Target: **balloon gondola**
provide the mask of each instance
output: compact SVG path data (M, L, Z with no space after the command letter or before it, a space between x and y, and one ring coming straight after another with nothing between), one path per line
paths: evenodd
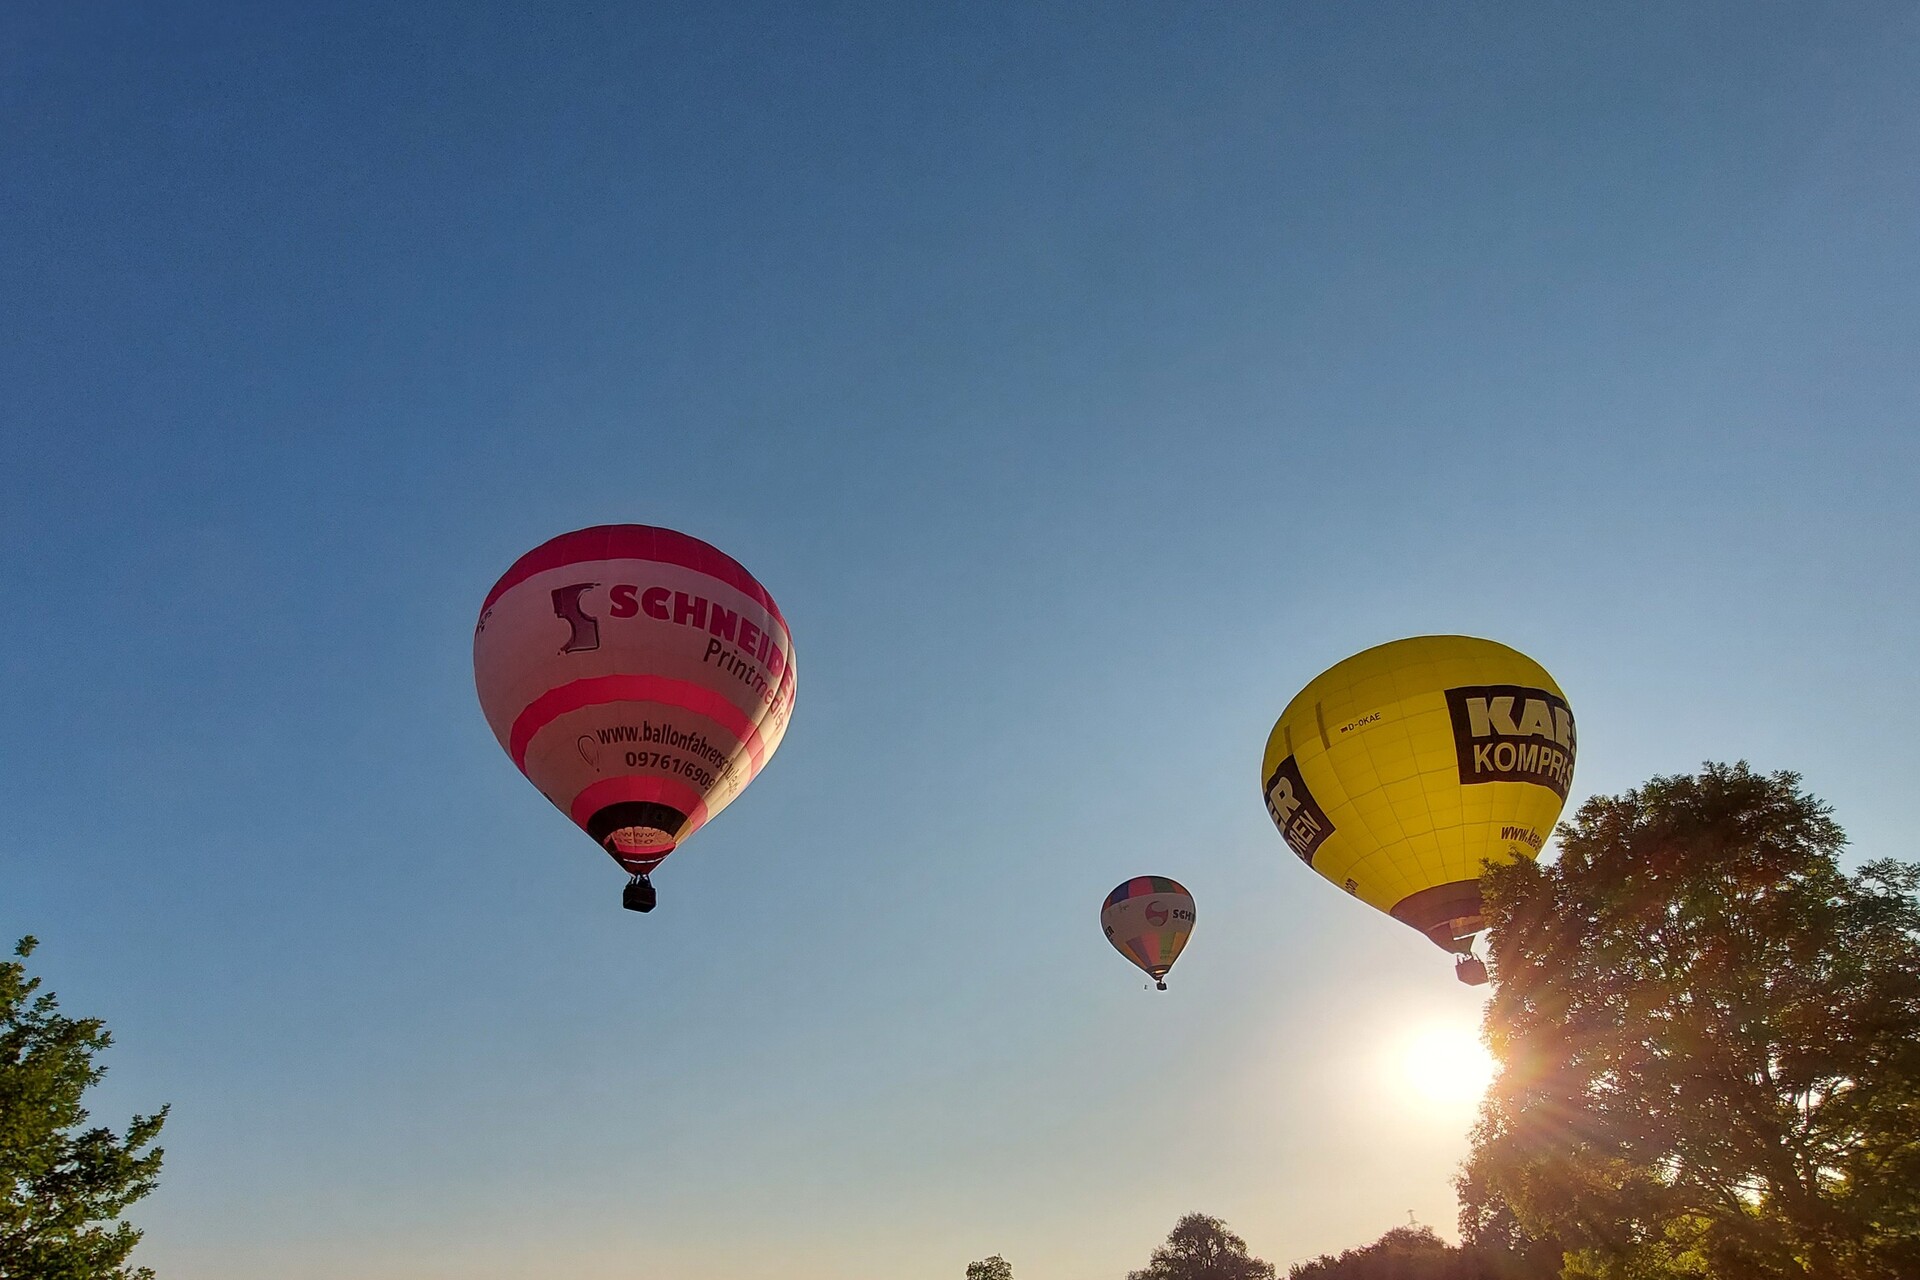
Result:
M794 703L796 670L788 626L769 592L737 562L701 540L666 528L609 524L563 534L522 555L488 593L473 636L475 681L482 708L500 744L530 781L630 874L622 906L650 912L658 900L650 875L682 842L718 814L763 768L785 735Z
M652 884L650 877L644 874L634 874L623 891L622 900L623 908L641 913L651 912L657 904L657 892Z

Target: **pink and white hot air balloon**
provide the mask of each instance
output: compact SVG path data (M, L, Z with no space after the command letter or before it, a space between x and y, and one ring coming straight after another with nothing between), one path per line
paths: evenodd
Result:
M623 900L630 909L651 911L656 897L647 875L685 839L731 802L760 771L784 737L794 703L796 670L789 629L771 595L739 563L702 541L665 528L611 524L560 535L520 557L488 594L475 630L474 667L480 702L498 740L529 780L633 875Z
M1159 990L1166 990L1165 977L1185 947L1196 918L1194 899L1182 885L1168 877L1145 875L1125 880L1109 894L1100 913L1104 934L1117 950L1152 978Z

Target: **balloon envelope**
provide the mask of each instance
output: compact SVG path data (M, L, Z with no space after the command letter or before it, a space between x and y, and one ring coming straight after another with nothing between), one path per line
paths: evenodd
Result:
M1158 981L1165 976L1183 950L1195 922L1194 899L1177 881L1161 876L1139 876L1121 883L1106 899L1101 912L1101 924L1108 939L1121 954Z
M1564 695L1548 673L1530 658L1494 641L1461 636L1425 636L1385 644L1349 658L1317 677L1291 701L1272 730L1261 769L1268 812L1293 852L1317 873L1452 951L1483 926L1479 882L1482 862L1535 856L1551 833L1571 785L1576 746L1573 717Z
M778 748L794 703L796 672L788 628L769 592L740 565L705 542L665 528L614 524L566 533L523 555L495 585L484 603L474 636L475 679L482 707L498 741L533 784L631 873L648 872L737 796Z

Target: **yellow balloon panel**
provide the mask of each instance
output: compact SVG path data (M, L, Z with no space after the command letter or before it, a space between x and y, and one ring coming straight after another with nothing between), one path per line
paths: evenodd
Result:
M1261 773L1270 812L1292 850L1325 878L1446 945L1479 928L1478 878L1482 861L1535 856L1557 820L1570 785L1575 751L1574 721L1563 694L1547 672L1528 657L1495 642L1463 636L1428 636L1382 645L1345 660L1312 681L1286 708L1269 739Z

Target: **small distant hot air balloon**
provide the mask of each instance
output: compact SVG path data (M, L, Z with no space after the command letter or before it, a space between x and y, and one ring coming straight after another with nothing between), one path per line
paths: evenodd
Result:
M764 766L785 735L795 698L794 652L786 624L770 593L739 564L703 541L665 528L611 524L560 535L520 557L487 595L474 635L474 668L481 706L498 740L529 780L632 875L622 900L629 909L649 912L657 900L648 874L685 839L731 802Z
M1159 990L1167 990L1164 978L1184 948L1195 922L1194 900L1184 887L1168 877L1140 875L1121 883L1106 899L1101 912L1101 921L1106 937L1121 954L1153 978Z
M1485 964L1472 954L1472 937L1484 928L1479 881L1482 862L1535 857L1548 838L1568 796L1576 753L1575 723L1566 699L1549 674L1532 659L1494 641L1461 636L1425 636L1388 643L1346 659L1314 679L1286 706L1267 743L1261 777L1267 809L1291 850L1321 876L1457 954L1457 975L1469 984L1486 981Z

